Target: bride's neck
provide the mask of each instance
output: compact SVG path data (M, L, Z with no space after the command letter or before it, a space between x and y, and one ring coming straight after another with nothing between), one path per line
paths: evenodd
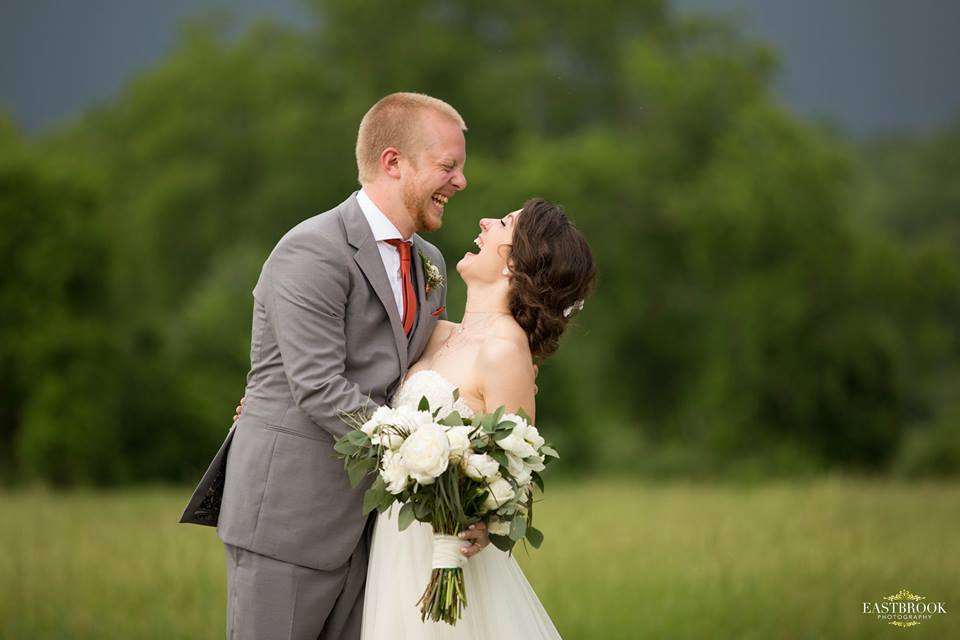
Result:
M509 283L505 280L492 283L480 283L468 284L463 320L467 324L472 317L487 316L497 314L510 314L508 297L509 289Z

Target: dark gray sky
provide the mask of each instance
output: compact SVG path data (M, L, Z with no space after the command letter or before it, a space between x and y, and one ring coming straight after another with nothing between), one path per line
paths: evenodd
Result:
M775 91L799 115L830 118L856 133L874 133L894 129L925 130L960 114L960 0L673 0L673 4L683 11L704 10L736 15L749 35L771 43L780 53L782 65ZM10 112L25 131L37 131L76 114L92 103L111 99L131 74L151 65L175 45L179 21L206 9L227 6L244 20L264 15L289 24L304 24L309 15L296 0L23 0L0 0L0 109Z

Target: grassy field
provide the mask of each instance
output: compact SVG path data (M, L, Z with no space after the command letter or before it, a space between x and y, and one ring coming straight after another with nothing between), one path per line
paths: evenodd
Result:
M517 556L565 639L769 639L960 638L960 553L960 484L910 484L844 479L742 486L599 480L553 485L547 498L538 505L537 518L547 537L544 547L528 556L522 549ZM38 489L0 493L0 637L5 639L218 638L224 636L224 553L212 529L175 524L188 489L142 489L118 491L53 493ZM903 588L944 604L948 613L905 630L862 613L862 601L876 601Z

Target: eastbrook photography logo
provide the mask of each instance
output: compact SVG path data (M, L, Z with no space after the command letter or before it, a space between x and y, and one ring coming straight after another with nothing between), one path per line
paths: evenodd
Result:
M926 602L926 597L914 594L905 589L901 589L897 594L883 597L881 602L863 602L863 614L875 614L878 620L886 621L891 625L902 627L911 627L919 625L923 621L931 620L934 616L946 613L945 602Z

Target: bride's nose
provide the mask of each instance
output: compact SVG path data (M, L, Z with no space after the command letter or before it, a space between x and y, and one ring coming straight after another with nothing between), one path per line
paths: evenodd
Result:
M479 225L483 232L487 230L490 223L489 219L484 218L480 220Z

